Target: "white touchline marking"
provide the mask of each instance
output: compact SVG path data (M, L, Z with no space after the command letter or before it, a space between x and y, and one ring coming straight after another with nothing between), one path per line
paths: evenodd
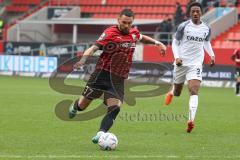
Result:
M184 158L191 159L201 158L205 158L220 159L218 158L225 159L233 159L240 158L240 155L230 156L201 156L187 155L183 156L173 155L129 155L123 156L119 155L105 156L83 155L0 155L0 158L5 158L20 159L24 158L25 159L37 159L35 158L42 159L46 158L49 159L53 159L72 158L76 159L83 158L93 158L97 159L108 158L117 159L121 158L121 159L125 158L130 159L149 158L153 158L172 159L180 159Z

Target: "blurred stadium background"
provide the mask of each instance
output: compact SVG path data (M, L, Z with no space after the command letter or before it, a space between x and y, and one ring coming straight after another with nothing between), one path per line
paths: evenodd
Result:
M82 158L89 159L109 159L113 158L118 159L138 158L145 157L150 159L183 158L212 159L240 158L239 143L239 108L240 100L234 94L235 79L234 75L235 71L234 63L231 59L234 50L240 47L240 25L239 20L240 0L200 0L204 8L204 14L202 18L212 29L211 42L216 55L216 66L212 68L205 66L203 72L203 88L200 94L200 102L197 123L201 124L190 137L184 133L185 121L178 123L176 121L159 123L158 121L151 123L145 121L141 123L129 120L125 120L121 114L119 120L112 130L120 138L119 150L111 155L97 150L90 142L91 137L95 132L100 119L93 120L88 122L72 123L60 121L54 114L54 107L61 100L65 98L75 99L77 96L59 94L48 87L48 78L55 69L60 73L68 73L72 71L72 63L58 67L61 64L74 57L80 57L86 48L90 46L101 34L106 27L117 23L116 19L120 10L124 8L130 8L136 13L134 25L143 33L164 42L168 47L166 57L161 57L154 46L138 44L134 57L134 61L140 63L162 63L170 68L162 78L167 82L171 82L173 56L171 48L172 37L177 26L187 18L186 8L190 2L189 0L23 0L0 0L0 116L0 159L32 159L43 158L48 159L52 158L71 159ZM163 98L153 97L145 101L140 99L137 108L124 108L123 113L133 114L138 112L151 114L160 110L166 114L179 114L183 115L187 113L188 99L187 93L183 93L182 100L178 99L174 102L172 108L163 107ZM81 78L81 72L76 71L71 74L73 78ZM78 80L68 80L74 84L78 84ZM208 63L209 57L205 56L205 63ZM132 69L130 76L134 77L135 73Z
M178 24L187 19L186 8L190 2L187 0L169 0L165 1L161 0L67 0L48 0L44 1L38 0L28 0L24 1L18 0L11 0L5 1L1 0L1 20L0 24L1 28L1 39L0 44L1 64L0 68L1 74L9 71L14 74L19 74L19 72L30 72L35 75L40 76L55 69L57 65L72 57L79 56L83 53L83 51L97 39L105 28L110 25L116 24L116 19L120 10L127 7L132 9L136 13L135 24L142 33L151 36L164 42L168 47L168 55L164 58L160 57L155 47L139 44L134 57L134 61L149 62L172 63L173 59L171 45L172 36ZM202 19L212 28L212 35L211 42L215 50L217 66L213 70L206 67L203 74L207 83L212 86L213 84L207 81L216 80L214 85L225 87L233 87L234 74L233 63L230 58L234 50L240 47L240 25L238 22L238 12L240 4L237 0L216 0L211 1L201 0L204 7L204 15ZM33 60L39 61L38 56L42 56L46 58L43 63L48 62L47 66L39 67L36 62L33 68ZM17 65L17 59L21 56L33 56L31 60L27 57L23 57L24 59ZM72 67L61 67L59 71L65 72ZM4 56L9 56L8 66L4 65L6 60L4 62ZM170 71L166 76L171 77ZM206 55L206 62L209 60Z

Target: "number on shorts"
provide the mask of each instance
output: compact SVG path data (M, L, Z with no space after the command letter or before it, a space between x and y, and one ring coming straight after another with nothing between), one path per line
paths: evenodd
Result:
M201 72L200 68L197 68L197 75L200 75L200 70Z
M87 97L92 93L93 93L93 89L88 86L86 86L86 87L83 94L84 95Z

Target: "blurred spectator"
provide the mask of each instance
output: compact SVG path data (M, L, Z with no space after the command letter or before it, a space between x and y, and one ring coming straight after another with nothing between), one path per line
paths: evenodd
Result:
M237 7L239 3L239 2L240 1L236 0L235 5L235 7Z
M172 20L171 18L166 19L168 20L164 20L156 30L156 32L160 32L159 36L158 37L159 40L166 45L170 43L168 42L171 42L171 32L173 31L173 27Z
M207 0L207 7L219 7L221 0ZM204 0L202 0L202 1L203 1Z
M171 32L173 32L173 27L172 20L173 19L169 18L167 20L166 26L167 25L165 32L168 32L167 36L166 34L167 38L167 43L165 44L169 44L169 42L172 42L172 38L171 34L172 36Z
M201 3L203 9L203 13L207 12L208 10L208 0L202 0Z
M167 20L167 24L168 28L167 26L167 32L172 32L173 31L173 27L172 20L173 19L169 18Z
M182 9L181 4L178 2L176 2L176 9L174 17L174 24L176 29L177 27L180 23L184 21L184 16L185 16Z
M221 0L214 0L213 3L213 7L219 7L220 3Z

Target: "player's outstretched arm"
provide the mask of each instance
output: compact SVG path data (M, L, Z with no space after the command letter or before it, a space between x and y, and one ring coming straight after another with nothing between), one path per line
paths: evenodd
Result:
M236 57L235 62L240 63L240 59L237 59Z
M175 61L175 62L177 66L181 66L182 65L182 61L179 56L179 46L180 42L176 39L174 37L172 44L172 48Z
M235 49L233 55L231 56L231 60L235 62L236 61L236 57L237 53L239 50L240 49Z
M139 41L145 44L153 44L159 47L160 51L161 54L164 55L166 54L166 46L162 43L148 36L144 35L142 35L142 39Z
M100 48L98 46L94 45L91 46L91 47L86 50L85 51L81 59L80 58L80 62L79 60L76 64L74 64L73 68L76 69L80 68L83 64L84 65L88 57L94 54L94 52L95 52Z
M205 41L204 44L204 48L210 57L211 58L210 65L211 67L215 65L215 55L212 48L210 41Z

